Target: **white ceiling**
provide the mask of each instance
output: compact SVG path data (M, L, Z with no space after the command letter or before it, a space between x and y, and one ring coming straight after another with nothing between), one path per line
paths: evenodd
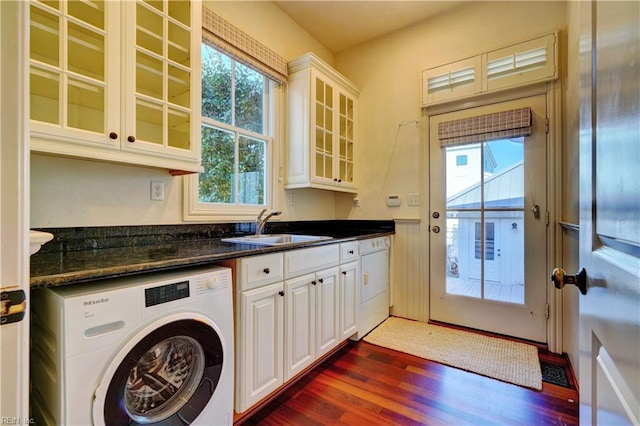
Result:
M303 28L334 53L341 51L392 32L415 23L432 17L460 5L464 1L400 0L382 0L354 1L350 0L298 1L286 1L273 1L277 6Z

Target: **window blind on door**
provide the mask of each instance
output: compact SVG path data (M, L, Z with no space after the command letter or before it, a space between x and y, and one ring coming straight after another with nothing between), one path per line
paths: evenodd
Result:
M202 7L202 36L204 42L221 50L241 63L281 84L286 84L288 72L287 63L285 59L255 39L205 7Z
M531 135L532 118L531 109L527 107L471 117L439 123L438 129L438 133L441 146L451 146L527 136Z

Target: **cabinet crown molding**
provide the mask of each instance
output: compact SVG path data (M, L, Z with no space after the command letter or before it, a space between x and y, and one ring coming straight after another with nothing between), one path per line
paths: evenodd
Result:
M288 73L291 74L306 69L310 67L314 67L334 80L343 87L357 96L360 94L360 89L352 82L345 77L315 54L311 52L309 52L293 60L288 63Z

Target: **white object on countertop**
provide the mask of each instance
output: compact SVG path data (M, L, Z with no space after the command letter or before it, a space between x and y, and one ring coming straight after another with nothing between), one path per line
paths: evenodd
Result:
M30 255L32 255L40 250L41 246L54 238L53 234L45 232L39 231L29 230L30 250Z

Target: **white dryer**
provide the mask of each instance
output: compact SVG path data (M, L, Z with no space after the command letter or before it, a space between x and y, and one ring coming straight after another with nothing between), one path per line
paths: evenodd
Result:
M208 267L106 280L93 283L34 290L32 296L31 413L38 424L59 425L230 425L233 421L233 362L234 358L232 282L230 269Z

